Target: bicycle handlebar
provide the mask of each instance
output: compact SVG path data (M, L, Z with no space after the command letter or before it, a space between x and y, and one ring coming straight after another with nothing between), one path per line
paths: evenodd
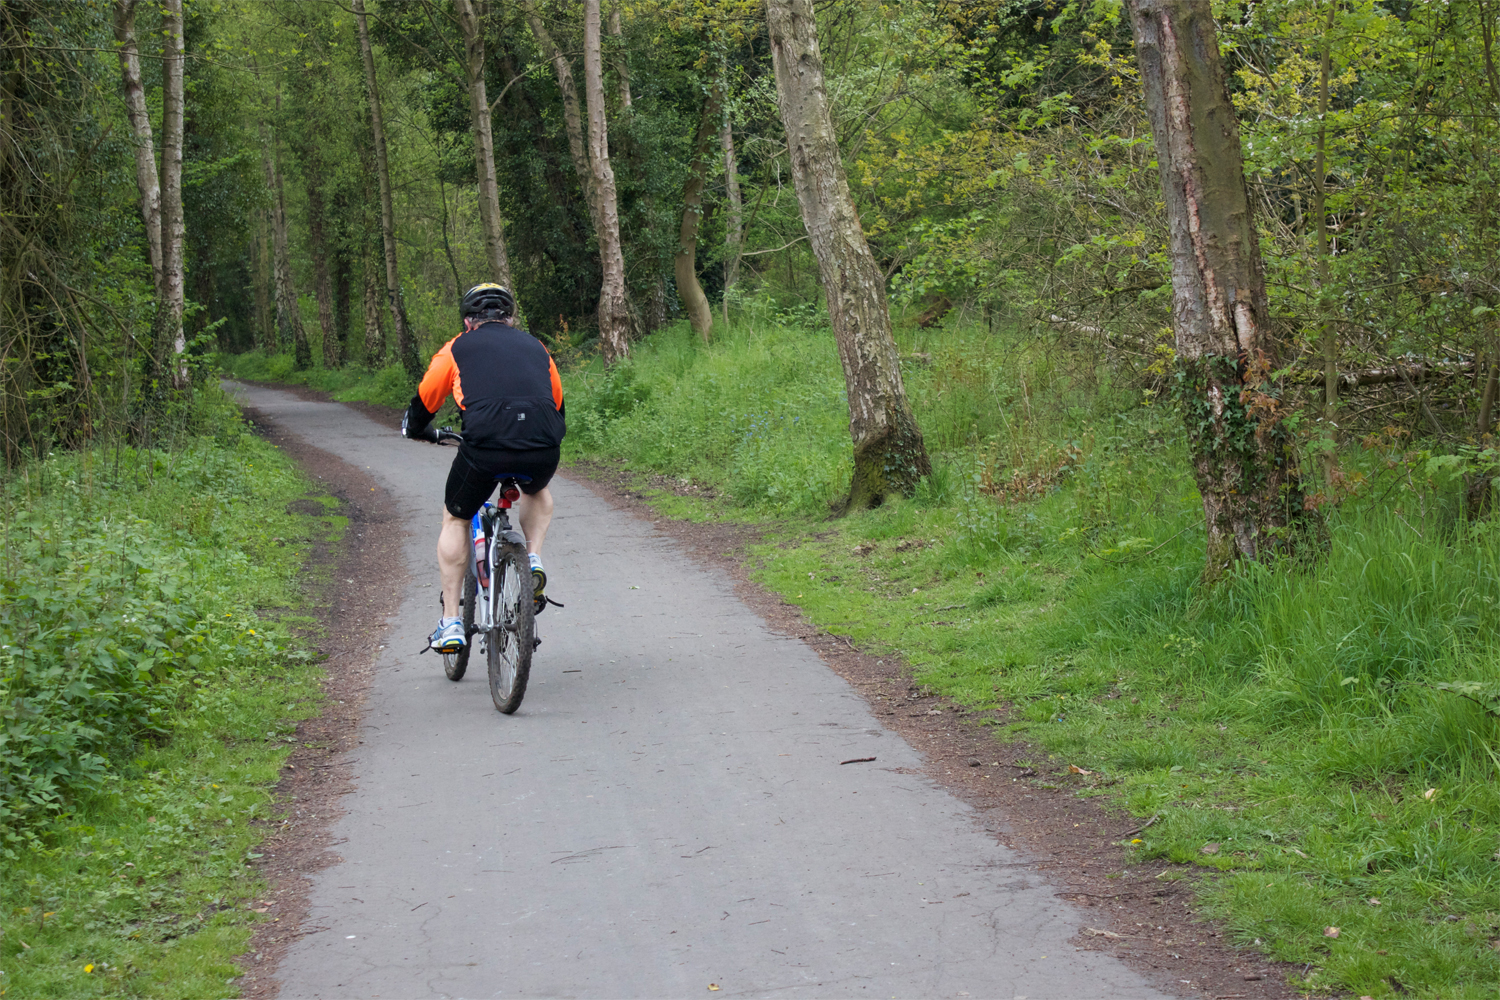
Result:
M451 441L457 444L462 444L464 439L462 435L445 427L440 427L436 429L438 445L446 442Z

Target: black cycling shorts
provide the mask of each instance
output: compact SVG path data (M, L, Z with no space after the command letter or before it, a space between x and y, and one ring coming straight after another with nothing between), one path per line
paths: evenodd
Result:
M445 508L453 517L470 520L495 491L498 485L497 476L504 474L529 477L530 481L519 484L524 494L531 495L546 487L557 470L560 458L560 447L528 450L482 449L465 446L460 447L451 467L445 490Z

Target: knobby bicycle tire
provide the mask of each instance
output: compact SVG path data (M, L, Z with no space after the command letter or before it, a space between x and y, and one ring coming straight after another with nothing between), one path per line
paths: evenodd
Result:
M442 655L446 677L452 681L460 681L465 675L475 637L474 624L478 585L474 569L471 565L466 574L462 592L462 608L461 615L465 637L465 645L456 653Z
M495 563L493 584L498 590L495 627L490 631L486 645L489 682L492 699L497 710L506 714L514 713L521 704L529 677L535 629L532 578L528 559L524 547L506 542Z

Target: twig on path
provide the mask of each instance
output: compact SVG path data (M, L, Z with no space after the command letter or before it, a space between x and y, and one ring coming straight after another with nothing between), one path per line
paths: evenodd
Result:
M1144 823L1137 827L1120 834L1121 837L1128 837L1140 833L1154 824L1160 819L1161 814L1157 813Z
M844 765L853 763L872 762L876 760L876 757L870 756L872 757L864 757L848 759L840 762L841 765Z

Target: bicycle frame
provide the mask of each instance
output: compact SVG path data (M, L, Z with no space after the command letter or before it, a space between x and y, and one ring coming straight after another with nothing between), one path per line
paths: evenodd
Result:
M526 548L525 536L511 526L508 513L512 503L520 497L520 491L514 480L504 479L496 503L485 503L471 523L470 563L478 581L489 580L487 587L481 582L478 589L474 619L475 631L487 633L496 626L500 590L496 576L497 563L496 556L500 543L507 542ZM485 535L486 574L481 575L472 542L481 531Z

